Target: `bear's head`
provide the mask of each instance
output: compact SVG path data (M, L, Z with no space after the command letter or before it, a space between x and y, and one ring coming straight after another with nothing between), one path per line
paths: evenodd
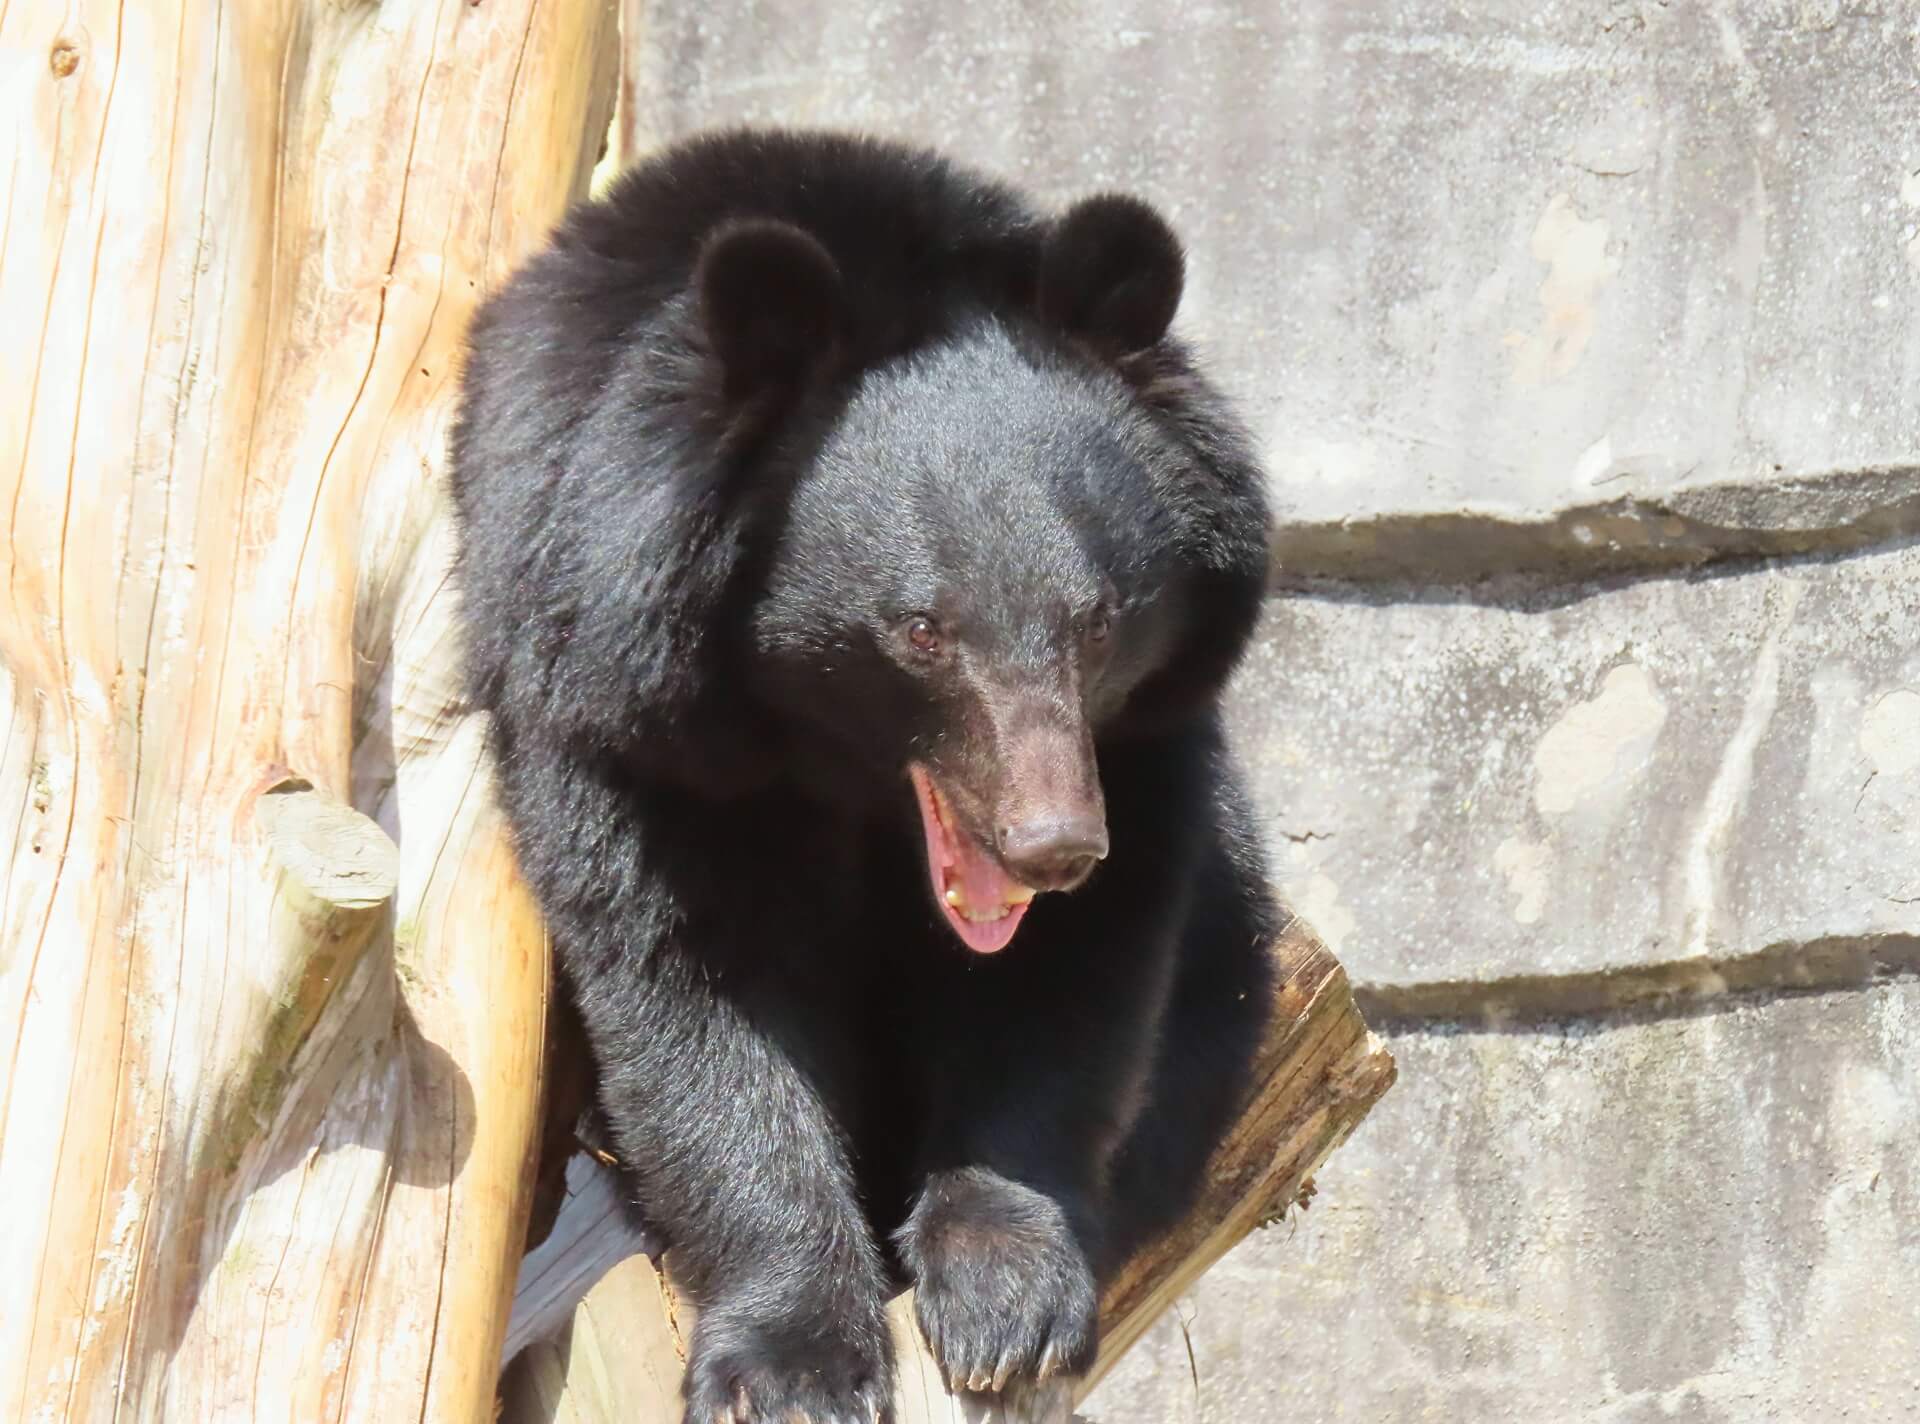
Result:
M1109 852L1100 773L1102 751L1209 714L1256 617L1266 571L1266 509L1243 435L1167 334L1182 291L1182 249L1164 221L1143 203L1110 195L1078 204L1040 235L1031 289L1020 304L955 302L936 339L864 367L796 424L806 429L750 626L755 691L807 749L808 773L825 792L898 812L905 834L916 809L932 893L959 939L981 953L1006 946L1035 893L1075 889ZM731 399L749 403L769 389L799 389L845 340L843 279L823 247L796 228L756 221L710 238L699 268L705 323Z

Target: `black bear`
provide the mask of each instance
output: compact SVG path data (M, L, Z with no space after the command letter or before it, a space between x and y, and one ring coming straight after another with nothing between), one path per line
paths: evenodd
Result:
M489 713L499 792L590 1040L606 1127L646 1220L672 1243L671 1264L700 1307L685 1386L688 1421L850 1421L881 1418L892 1386L884 1301L910 1282L927 1342L956 1387L998 1391L1030 1413L1052 1410L1095 1353L1099 1283L1186 1206L1242 1095L1272 998L1267 948L1277 915L1219 703L1264 596L1269 516L1248 436L1169 330L1182 291L1184 253L1166 223L1140 200L1105 194L1046 217L1010 189L929 152L847 135L736 130L677 144L578 209L477 316L451 454L472 695Z

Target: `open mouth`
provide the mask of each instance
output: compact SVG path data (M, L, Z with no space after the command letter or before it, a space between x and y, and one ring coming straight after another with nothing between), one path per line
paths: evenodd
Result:
M959 824L946 797L921 765L911 764L909 770L921 813L926 840L927 862L933 894L959 939L969 948L982 954L998 952L1010 942L1036 892L1008 875L994 855Z

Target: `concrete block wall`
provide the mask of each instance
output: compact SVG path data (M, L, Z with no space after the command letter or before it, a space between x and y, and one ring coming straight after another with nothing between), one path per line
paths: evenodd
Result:
M1256 779L1285 891L1341 952L1402 1065L1397 1089L1322 1175L1312 1208L1243 1244L1104 1384L1083 1412L1104 1424L1287 1420L1920 1420L1920 304L1920 10L1907 0L1343 0L1186 5L662 0L630 39L638 127L652 141L739 119L854 126L936 142L1060 200L1112 185L1144 192L1170 212L1192 247L1183 329L1199 340L1259 431L1284 517L1267 625L1235 696L1235 732Z

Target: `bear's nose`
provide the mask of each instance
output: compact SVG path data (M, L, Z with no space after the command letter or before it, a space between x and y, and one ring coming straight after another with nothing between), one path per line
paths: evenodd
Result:
M1104 820L1096 814L1064 813L1041 816L997 828L997 836L1002 859L1007 870L1023 884L1038 891L1069 890L1081 884L1108 852L1109 842Z

